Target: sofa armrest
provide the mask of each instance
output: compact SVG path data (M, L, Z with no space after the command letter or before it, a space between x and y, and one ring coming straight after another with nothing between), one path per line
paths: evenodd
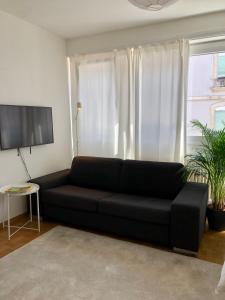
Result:
M183 188L172 203L171 214L171 242L173 247L176 248L196 252L198 251L202 236L204 231L206 214L206 210L208 202L208 185L201 183L187 182Z
M70 171L70 169L66 169L61 171L56 172L30 180L29 182L34 183L39 185L41 190L53 188L58 186L67 184L68 182L68 178Z

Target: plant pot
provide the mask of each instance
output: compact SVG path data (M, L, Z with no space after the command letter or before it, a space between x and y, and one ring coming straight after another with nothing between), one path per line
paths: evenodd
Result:
M218 211L212 208L212 206L208 206L207 209L207 215L209 227L210 229L218 231L225 231L225 210L223 211Z

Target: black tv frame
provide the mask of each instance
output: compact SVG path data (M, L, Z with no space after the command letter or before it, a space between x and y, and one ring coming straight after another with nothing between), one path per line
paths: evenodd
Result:
M31 152L31 148L37 146L53 144L54 142L54 135L53 122L53 118L52 107L46 106L38 106L20 105L4 104L0 104L0 108L1 106L16 107L20 107L37 108L46 108L50 109L51 113L52 127L52 142L46 143L42 143L33 145L17 147L9 148L2 148L1 137L1 128L0 131L0 151L10 150L17 149L18 154L19 153L19 149L22 148L30 148L30 154Z

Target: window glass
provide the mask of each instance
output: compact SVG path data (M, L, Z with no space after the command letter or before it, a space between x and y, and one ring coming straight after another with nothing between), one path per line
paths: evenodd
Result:
M225 77L225 53L222 53L218 54L218 59L217 70L217 74L218 78Z
M215 117L214 119L215 123L214 125L215 129L220 130L224 128L225 124L225 107L223 108L216 109L215 113Z
M219 129L223 128L225 125L225 78L221 77L225 75L225 53L214 53L208 54L191 56L189 66L188 88L187 109L187 129L186 152L189 153L194 151L199 145L202 139L200 131L192 126L192 120L198 120L202 123L210 128Z

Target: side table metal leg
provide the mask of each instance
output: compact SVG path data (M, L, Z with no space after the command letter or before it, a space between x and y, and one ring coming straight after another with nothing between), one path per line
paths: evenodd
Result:
M38 190L36 194L37 196L37 211L38 225L38 230L40 233L40 217L39 202L39 194Z
M30 214L30 220L32 223L33 218L32 213L32 207L31 194L29 196L29 200Z
M7 198L7 205L8 219L8 240L10 240L10 197L8 193Z

